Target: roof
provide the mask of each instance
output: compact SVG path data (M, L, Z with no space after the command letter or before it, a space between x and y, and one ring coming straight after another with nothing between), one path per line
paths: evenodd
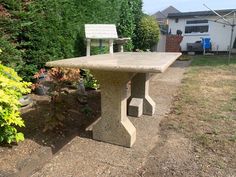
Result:
M114 24L85 24L85 34L87 39L117 39L118 37L116 27Z
M166 16L165 15L160 12L162 11L159 11L155 13L154 16L158 19L166 19L168 17Z
M176 7L170 6L165 9L161 11L163 15L164 14L167 18L168 14L173 13L180 13L180 11L175 8Z
M168 14L168 18L185 18L189 17L204 16L215 16L216 14L212 11L196 11L194 12L186 12L172 13ZM224 14L230 13L230 12L235 10L236 12L236 9L226 9L222 10L214 10L221 15L226 15Z
M177 13L181 12L172 6L170 6L161 11L159 11L152 15L154 16L158 19L166 19L169 13Z

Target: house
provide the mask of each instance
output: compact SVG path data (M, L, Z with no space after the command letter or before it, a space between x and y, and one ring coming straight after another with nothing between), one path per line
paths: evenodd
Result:
M161 11L159 11L152 15L154 17L155 17L159 25L161 33L160 36L159 42L154 46L153 45L152 51L165 52L166 50L166 35L168 31L168 20L167 18L169 13L180 13L180 11L175 8L176 7L170 6Z
M210 11L196 11L194 12L187 12L169 13L168 16L169 33L173 34L182 33L183 39L180 45L182 51L187 51L187 43L195 43L196 41L200 41L204 38L210 38L211 42L212 51L228 51L230 42L232 27L224 24L225 22L217 16L214 12ZM236 9L226 9L224 10L216 10L217 14L224 15L228 14L234 10L236 16ZM233 22L234 14L233 12L228 16L224 17L231 22ZM236 36L236 26L235 31L233 35L233 44Z
M176 7L170 6L165 9L161 11L159 11L152 15L153 16L155 17L160 25L164 25L164 24L166 25L167 24L167 20L168 14L173 13L180 13L180 11L175 8Z

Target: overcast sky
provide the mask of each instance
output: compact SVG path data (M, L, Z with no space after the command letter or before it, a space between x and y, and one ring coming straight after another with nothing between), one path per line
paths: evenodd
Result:
M191 11L195 11L208 10L207 8L202 5L205 4L212 9L216 9L214 10L221 9L236 9L236 0L143 0L143 11L151 15L152 14L160 10L162 10L171 5L183 12Z

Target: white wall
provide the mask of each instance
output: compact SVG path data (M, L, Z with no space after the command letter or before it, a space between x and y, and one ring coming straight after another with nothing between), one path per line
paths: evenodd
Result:
M209 31L206 33L197 33L185 34L185 28L187 19L188 20L198 20L195 18L187 18L189 19L183 18L179 18L178 23L175 22L175 19L169 19L168 22L169 26L169 30L171 30L171 34L176 34L177 29L178 30L181 30L183 33L183 40L180 45L181 45L182 52L187 50L187 43L193 43L196 41L202 40L201 39L201 37L209 37L211 38L212 48L213 51L228 51L230 40L231 30L231 26L228 26L210 21L209 22ZM208 17L207 19L213 20L217 18L218 17L211 16L213 17ZM235 26L233 41L233 43L236 36L236 28Z
M153 47L153 51L160 52L165 52L166 40L166 35L161 34L160 37L160 38L157 44Z

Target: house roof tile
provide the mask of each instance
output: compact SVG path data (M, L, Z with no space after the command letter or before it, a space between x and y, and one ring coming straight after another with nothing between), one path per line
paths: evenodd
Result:
M168 14L168 18L184 18L189 17L204 16L210 16L214 15L215 17L215 13L212 11L197 11L193 12L184 12L174 13L170 13ZM215 11L221 15L224 15L231 12L232 11L236 11L236 9L226 9L222 10L217 10Z

